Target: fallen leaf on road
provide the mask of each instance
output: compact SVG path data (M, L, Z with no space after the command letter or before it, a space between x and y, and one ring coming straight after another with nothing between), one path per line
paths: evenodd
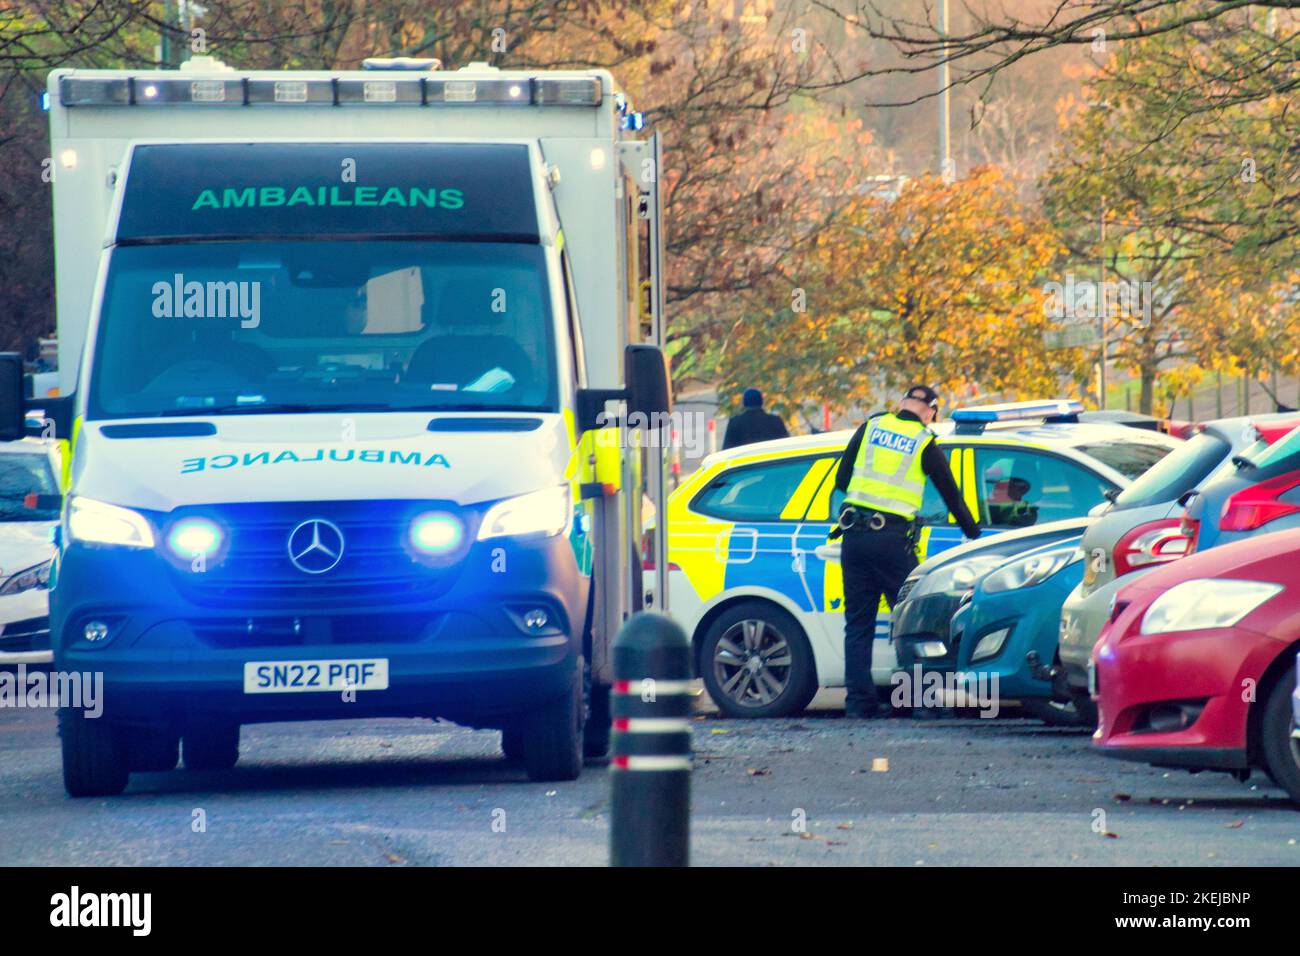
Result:
M399 856L391 852L387 852L384 854L389 863L401 863L406 862Z
M889 772L889 763L888 758L879 757L877 758L873 758L871 768L872 772Z
M710 731L713 735L720 735L729 734L730 730L715 728Z
M747 774L751 776L758 776L769 775L770 771L766 768L755 768L751 767L747 769Z
M1131 795L1126 793L1114 793L1114 799L1119 802L1126 802L1131 800Z
M845 830L851 830L854 826L852 822L848 822L837 825L836 829Z
M1106 831L1103 836L1109 839L1120 839L1119 834L1110 831Z
M1243 826L1244 821L1238 820L1225 824L1225 828L1235 829L1240 828Z

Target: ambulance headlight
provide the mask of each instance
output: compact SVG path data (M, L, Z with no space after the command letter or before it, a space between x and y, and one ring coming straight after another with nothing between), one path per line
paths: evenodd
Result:
M551 537L568 531L572 517L572 510L569 486L563 485L503 500L490 507L484 516L477 537L482 540L505 536L520 537L526 536Z
M456 552L461 546L464 540L464 526L459 518L447 512L427 512L416 516L411 522L408 534L409 545L418 555L430 557L439 557Z
M67 522L68 535L71 540L97 545L109 545L143 549L154 547L155 541L153 531L147 519L142 515L132 510L81 496L72 497L68 505Z
M179 520L171 527L166 536L167 547L177 557L187 561L200 557L206 560L214 558L221 550L225 540L225 532L215 521L202 517L187 517Z

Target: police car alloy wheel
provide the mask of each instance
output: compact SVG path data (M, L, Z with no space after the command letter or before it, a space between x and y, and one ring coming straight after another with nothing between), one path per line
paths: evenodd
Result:
M779 607L762 602L745 602L721 614L713 623L702 641L700 672L709 695L724 714L737 717L779 717L801 712L817 691L817 681L812 653L803 630L794 618Z

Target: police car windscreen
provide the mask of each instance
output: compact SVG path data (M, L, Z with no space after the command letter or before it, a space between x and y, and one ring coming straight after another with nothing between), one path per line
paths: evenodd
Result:
M130 161L116 236L119 243L152 242L191 238L232 238L406 236L475 241L537 242L538 228L527 146L509 144L313 143L191 143L136 146Z
M507 242L305 241L211 241L123 246L112 250L91 369L88 409L91 418L376 409L552 410L557 406L555 346L546 260L540 245Z

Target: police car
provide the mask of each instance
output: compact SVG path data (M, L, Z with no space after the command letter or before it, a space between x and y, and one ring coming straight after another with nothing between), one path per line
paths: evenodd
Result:
M697 669L710 695L724 714L753 717L783 716L802 710L820 687L843 686L843 591L838 542L827 541L842 494L833 491L836 466L853 432L846 430L752 444L713 455L670 496L667 511L669 607L692 638ZM968 507L988 533L1084 516L1180 443L1169 435L1117 425L1081 423L1082 406L1078 402L1038 401L957 409L949 420L932 425ZM919 558L925 559L965 540L933 485L927 482L920 514ZM887 685L896 662L888 637L889 618L882 601L872 666L877 685Z

